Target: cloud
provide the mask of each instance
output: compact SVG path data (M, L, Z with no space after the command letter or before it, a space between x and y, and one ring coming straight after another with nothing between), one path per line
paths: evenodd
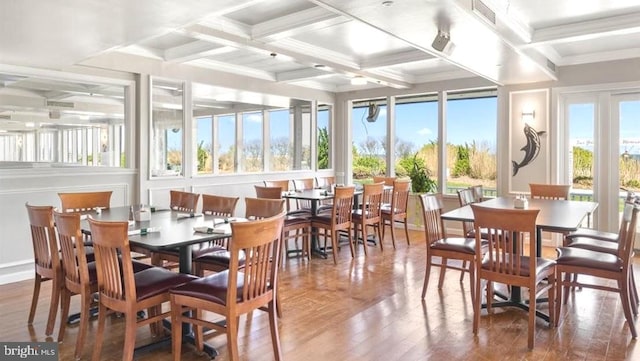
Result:
M251 122L259 123L262 122L263 119L262 114L257 114L253 113L255 114L250 114L245 117L245 119Z
M423 128L419 130L418 129L418 134L423 136L427 136L432 134L432 131L428 128Z

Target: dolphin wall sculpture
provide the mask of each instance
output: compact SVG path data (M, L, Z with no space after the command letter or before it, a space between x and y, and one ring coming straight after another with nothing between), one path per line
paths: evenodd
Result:
M527 142L520 150L524 151L525 153L524 159L519 163L512 161L513 169L513 177L517 174L520 168L524 167L532 162L538 155L540 151L541 146L540 141L540 135L541 135L547 132L543 131L537 131L529 125L525 123L524 132Z

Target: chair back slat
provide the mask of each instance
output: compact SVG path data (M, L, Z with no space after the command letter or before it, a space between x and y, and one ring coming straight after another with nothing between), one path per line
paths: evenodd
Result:
M170 207L172 210L184 212L195 213L200 195L200 194L193 193L173 190L170 190Z
M266 218L273 217L284 211L285 211L284 199L251 198L247 197L245 200L245 217L248 219L262 219ZM235 234L234 237L235 240Z
M62 258L62 265L64 272L65 282L77 285L88 284L89 280L89 274L83 237L80 224L81 220L79 213L65 213L54 211L54 216Z
M441 218L441 214L443 207L442 194L420 194L420 201L422 209L425 237L428 249L430 244L445 237L444 226L443 222Z
M530 188L531 198L546 199L569 200L570 196L571 185L553 184L539 184L529 183Z
M214 195L202 194L202 211L204 214L217 216L222 217L231 217L234 215L238 201L239 201L239 197L229 197Z
M111 302L120 303L126 302L131 299L135 300L137 296L136 293L128 235L128 222L112 222L100 221L89 219L90 226L93 243L98 280L98 286L101 293L101 297L108 297Z
M539 213L539 209L498 209L486 207L478 204L470 204L474 214L474 220L476 235L476 254L483 255L480 250L481 244L479 237L481 233L480 228L485 229L485 233L488 238L488 249L483 258L478 260L482 265L482 269L487 272L503 274L506 276L528 278L533 273L533 280L535 280L536 259L537 252L536 231L536 219ZM510 284L527 283L527 280L520 280ZM528 252L525 252L525 245L528 245ZM529 265L522 264L528 259ZM524 255L531 256L523 259Z
M460 206L464 206L470 204L480 202L482 201L482 185L473 186L463 189L458 190L458 197ZM463 227L463 231L465 235L473 235L474 222L464 221L462 223Z
M48 270L60 269L60 260L58 250L58 245L53 217L53 206L35 206L26 204L30 225L35 264L37 268Z
M383 197L383 193L384 183L380 182L381 183L367 184L363 185L363 201L361 206L362 210L362 215L364 222L369 224L375 222L379 222L381 218L381 210Z
M275 216L249 222L232 222L231 227L233 235L233 241L230 245L231 257L229 275L229 284L238 284L238 277L242 278L242 293L238 299L238 287L229 287L227 295L227 304L246 303L264 302L274 297L274 291L277 286L277 275L280 253L280 243L285 214L283 211ZM242 252L245 256L244 263L240 271L240 256Z
M618 255L623 262L623 264L629 264L630 260L632 260L634 252L635 238L637 233L636 229L637 221L637 214L640 208L635 204L627 202L624 206L619 232L618 241Z
M391 204L392 213L399 215L403 215L407 213L408 200L410 191L410 182L405 180L396 180L393 184L393 190Z
M100 191L96 192L85 192L63 193L57 193L61 201L61 205L63 212L82 212L91 210L98 207L106 209L110 208L110 202L112 194L112 191Z

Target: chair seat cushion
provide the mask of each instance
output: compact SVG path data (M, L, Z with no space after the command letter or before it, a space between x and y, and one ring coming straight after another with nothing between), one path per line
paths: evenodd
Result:
M311 222L313 227L313 224L322 224L328 226L330 226L333 218L331 213L323 213L311 217Z
M609 241L602 240L586 237L575 237L569 240L567 247L571 247L585 249L598 252L602 252L611 254L617 256L618 252L618 243Z
M196 279L197 277L191 275L172 272L172 271L159 267L152 267L139 272L134 273L137 300L140 301L153 296L166 292L170 289Z
M581 237L586 237L612 242L618 242L619 235L617 233L600 231L592 229L586 228L581 228L577 230L569 233L565 236L570 240Z
M225 249L219 249L214 251L208 252L196 258L195 257L195 262L217 265L222 266L229 268L231 253ZM245 254L242 250L239 255L239 265L242 266L244 265L246 259Z
M542 273L551 267L556 266L556 261L544 258L538 257L536 259L536 274L539 275L544 274ZM519 274L524 277L528 277L531 271L529 265L530 257L526 256L518 256L521 258L520 265ZM489 263L489 257L490 256L486 255L483 260L481 267L486 270L490 270ZM508 257L505 264L509 264L514 261L509 260L512 257Z
M460 252L472 255L475 254L475 238L450 237L446 237L448 238L441 239L434 242L430 245L431 249Z
M310 221L310 217L298 216L286 216L284 222L284 226L285 228L289 227L300 226L308 225Z
M556 262L560 267L561 265L593 268L598 269L617 272L621 270L623 265L620 258L611 254L573 247L561 247L557 249L558 256Z
M373 213L366 210L365 209L364 213L362 209L359 209L352 211L352 219L355 221L360 221L364 218L368 218L372 217L370 214ZM373 217L376 217L375 214Z
M228 270L194 280L190 282L175 288L170 291L173 294L187 296L201 299L218 304L225 305L227 296L229 272ZM237 300L241 302L242 289L244 280L244 276L242 273L238 273L237 293L238 297Z

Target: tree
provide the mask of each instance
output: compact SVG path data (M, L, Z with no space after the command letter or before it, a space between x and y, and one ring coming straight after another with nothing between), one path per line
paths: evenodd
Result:
M318 142L317 146L318 146L317 152L318 162L318 169L329 169L329 142L328 131L326 127L322 127L324 128L319 128L318 133Z
M209 156L209 152L208 152L206 147L204 147L204 140L203 140L198 144L197 149L197 170L200 172L204 171L206 167L206 163Z

